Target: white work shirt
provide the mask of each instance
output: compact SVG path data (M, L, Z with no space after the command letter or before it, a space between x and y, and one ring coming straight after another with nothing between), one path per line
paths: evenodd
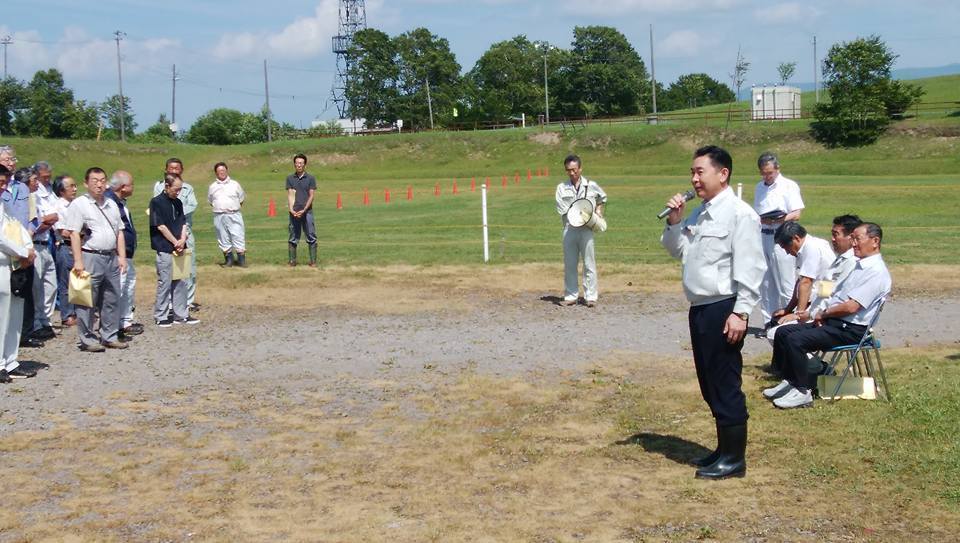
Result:
M558 184L556 191L556 210L561 216L562 225L566 226L567 222L566 213L575 200L582 198L587 198L593 203L595 210L597 206L607 203L607 195L599 185L592 181L581 175L579 186L575 187L569 179L562 183Z
M777 177L770 185L766 185L762 179L756 186L754 197L754 209L758 215L778 210L788 213L805 207L803 202L798 184L779 173Z
M36 205L38 218L42 222L43 217L47 215L58 213L58 199L51 190L39 182L37 191L33 193ZM34 234L34 241L46 242L49 238L50 234L50 230L49 229Z
M118 234L123 227L119 209L113 200L104 196L102 205L98 205L88 193L78 197L70 204L64 229L81 233L83 249L102 251L116 250ZM89 235L83 236L82 230L85 226L89 231Z
M827 303L829 299L829 295L824 297L818 296L821 289L821 285L823 281L828 281L832 282L830 294L835 291L837 286L849 275L856 265L857 261L852 248L842 254L837 256L829 267L824 277L814 283L809 312L810 318L814 318L818 313L827 307Z
M796 257L797 273L797 277L806 277L813 280L818 280L826 278L831 265L836 258L829 241L809 235L805 236L803 244L797 253Z
M740 200L729 186L711 200L696 208L689 217L675 225L666 225L660 242L673 257L681 259L683 266L683 288L688 301L695 306L713 303L736 296L733 312L750 314L759 301L759 288L767 267L763 253L758 215L745 203Z
M878 299L889 295L892 285L892 279L880 253L859 260L852 271L837 288L836 292L828 299L827 307L839 304L851 299L855 300L862 307L856 313L841 318L846 322L859 325L869 325L879 309L874 304Z
M54 229L58 232L66 228L66 216L68 208L71 202L62 197L57 197L56 210L58 217L58 221L54 225Z
M217 179L209 186L208 193L208 201L212 206L213 213L230 213L240 211L241 205L245 199L245 194L240 184L228 176L226 180L221 181Z

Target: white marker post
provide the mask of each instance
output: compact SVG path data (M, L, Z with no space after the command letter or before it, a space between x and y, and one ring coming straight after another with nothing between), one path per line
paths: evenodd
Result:
M743 183L738 183L737 186L737 197L742 200L742 197Z
M485 263L489 261L489 237L488 230L487 207L487 190L486 183L482 183L481 187L482 205L482 220L484 261Z

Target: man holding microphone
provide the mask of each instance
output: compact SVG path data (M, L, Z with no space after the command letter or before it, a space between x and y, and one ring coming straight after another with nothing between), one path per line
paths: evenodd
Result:
M691 168L691 185L703 203L683 220L686 198L681 194L674 195L665 205L670 209L661 242L670 255L682 261L682 281L685 294L690 303L689 324L694 360L701 392L716 421L718 446L716 450L705 458L695 460L697 478L718 479L743 476L746 471L745 454L748 415L741 387L742 358L741 351L749 317L758 302L760 285L766 268L760 236L758 215L735 195L729 185L732 172L732 158L728 152L716 146L706 146L695 151Z

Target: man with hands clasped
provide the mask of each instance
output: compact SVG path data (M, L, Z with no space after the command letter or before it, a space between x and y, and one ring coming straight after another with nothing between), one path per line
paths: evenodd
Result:
M187 247L189 232L183 205L179 198L183 185L182 179L177 174L165 174L163 191L150 201L150 225L151 247L157 252L156 265L158 279L154 314L156 326L169 327L175 324L198 324L200 320L189 316L187 300L187 285L184 280L173 279L174 263L174 255L180 256ZM172 303L173 319L168 318L168 309Z

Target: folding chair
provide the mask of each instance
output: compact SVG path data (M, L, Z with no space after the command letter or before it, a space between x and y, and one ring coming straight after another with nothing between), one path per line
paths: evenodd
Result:
M880 354L881 344L874 331L885 303L885 297L882 297L872 304L877 306L877 310L865 332L858 344L845 345L826 350L821 353L821 359L826 360L827 355L830 355L828 374L836 371L836 366L844 359L846 364L833 392L827 399L835 400L840 398L838 395L847 376L851 374L858 377L872 377L877 394L890 402L889 391L884 369L882 365Z

